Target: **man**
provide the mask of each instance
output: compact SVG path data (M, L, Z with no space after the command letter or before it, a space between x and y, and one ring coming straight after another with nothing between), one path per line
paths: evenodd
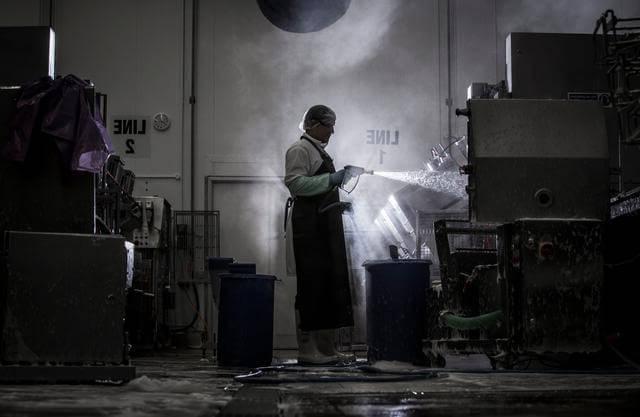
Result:
M317 365L343 362L350 358L336 351L336 329L353 325L351 298L342 217L343 206L340 202L338 188L344 179L345 169L336 172L331 158L324 149L334 131L336 116L331 109L323 105L311 106L305 115L303 122L304 135L286 151L285 182L294 200L291 221L297 281L296 318L298 329L298 362Z

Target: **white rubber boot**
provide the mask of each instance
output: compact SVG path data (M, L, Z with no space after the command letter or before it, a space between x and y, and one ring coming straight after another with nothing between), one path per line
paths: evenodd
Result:
M322 330L318 331L298 331L298 364L303 365L310 365L314 366L331 365L337 364L341 361L339 356L334 354L330 349L326 349L324 338L321 334Z
M337 363L343 364L347 364L355 362L355 356L352 354L346 354L337 350L337 344L336 329L327 329L323 330L316 331L317 344L318 350L325 355L337 358Z
M338 356L333 354L332 349L324 349L323 338L319 333L324 331L302 331L299 326L300 321L299 312L296 308L296 333L298 345L298 364L305 365L318 366L335 364L341 362ZM322 344L323 349L319 349Z

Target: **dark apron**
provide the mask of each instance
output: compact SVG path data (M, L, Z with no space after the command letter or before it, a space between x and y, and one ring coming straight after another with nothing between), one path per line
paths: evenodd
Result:
M293 246L296 266L297 286L296 307L299 311L300 319L299 328L305 331L353 326L353 319L348 267L341 210L337 205L319 214L319 210L333 203L340 201L338 189L335 187L327 193L309 197L297 196L292 211L292 224ZM323 163L313 175L336 172L332 159L312 142L309 141L321 155Z

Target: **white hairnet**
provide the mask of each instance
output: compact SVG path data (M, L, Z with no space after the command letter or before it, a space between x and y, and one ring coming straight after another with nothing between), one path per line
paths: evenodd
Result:
M299 126L302 131L309 129L320 123L333 126L336 120L336 115L334 111L328 107L324 105L315 105L310 108L305 113L301 122Z

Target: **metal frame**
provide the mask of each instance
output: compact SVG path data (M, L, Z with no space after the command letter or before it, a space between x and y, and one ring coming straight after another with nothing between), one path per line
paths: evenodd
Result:
M597 21L594 31L594 43L599 30L603 36L601 36L602 41L597 58L606 68L613 103L617 110L621 143L636 145L640 144L640 105L637 101L640 97L640 46L640 17L632 18L618 18L612 9L605 11Z
M214 187L216 183L248 183L277 182L284 181L284 176L234 176L214 175L210 175L205 177L204 184L205 210L208 210L214 207Z
M449 239L450 235L497 235L497 224L484 224L472 223L467 220L448 219L444 219L434 222L434 231L437 249L441 270L443 273L441 277L447 278L447 273L450 261L451 253L451 249ZM449 226L448 223L453 223L457 226Z

